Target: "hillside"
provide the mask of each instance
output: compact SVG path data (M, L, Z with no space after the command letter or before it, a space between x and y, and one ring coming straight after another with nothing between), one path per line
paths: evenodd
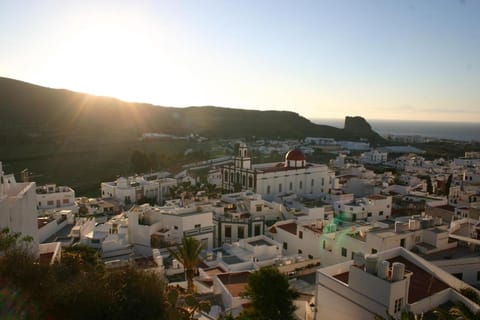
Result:
M261 137L302 138L306 136L317 136L347 139L356 139L361 138L358 131L345 130L323 125L317 125L294 112L276 111L259 111L206 106L204 107L170 108L138 103L131 103L108 97L101 97L59 89L53 89L5 78L0 78L0 123L3 135L21 136L26 134L41 135L47 133L76 134L80 133L92 135L122 133L137 134L145 132L159 132L180 135L195 133L212 138L239 138L247 135ZM375 140L379 138L372 130L363 130L363 137Z
M263 111L209 107L170 108L141 103L131 103L108 97L101 97L59 89L53 89L5 78L0 78L0 158L7 172L18 173L26 167L32 172L37 183L53 183L71 185L81 194L98 195L99 181L108 181L116 176L134 173L129 159L135 149L155 158L153 170L161 169L176 170L183 164L210 156L220 156L222 151L211 151L220 146L214 142L200 144L187 140L141 142L139 138L144 132L158 132L177 135L197 134L211 138L242 138L254 136L258 138L303 138L307 136L316 136L356 140L363 137L373 142L381 139L370 127L364 119L359 117L346 121L346 129L340 129L329 126L315 124L293 112ZM187 156L183 152L188 149L196 151Z

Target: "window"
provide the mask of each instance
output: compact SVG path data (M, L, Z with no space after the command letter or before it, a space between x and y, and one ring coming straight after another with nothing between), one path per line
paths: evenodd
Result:
M326 240L323 240L323 243L322 246L324 250L326 247Z
M225 182L228 182L228 172L226 171L225 170L224 177Z
M197 228L201 228L201 224L195 224L194 228L197 229Z
M322 177L321 184L323 187L324 183L324 178Z
M246 238L245 237L245 227L243 226L238 226L237 232L239 240L240 239Z
M231 238L229 237L231 237L232 229L230 225L226 226L225 227L225 237Z
M254 236L257 236L261 234L261 226L259 224L255 224L257 225L254 225Z
M41 202L40 203L39 201L38 206L41 206Z
M461 280L462 280L463 276L463 273L453 273L452 275L457 278Z
M289 184L289 190L291 191L293 188L293 184L291 181Z
M311 181L311 185L313 188L314 184L314 179L312 179Z
M174 230L178 230L178 226L174 226Z
M91 243L94 244L99 244L100 243L100 239L91 239Z
M283 242L283 249L286 250L288 249L288 246L287 242Z
M69 199L63 199L63 204L69 204Z
M327 220L328 220L328 214L324 214L324 219Z
M54 205L54 201L52 200L48 200L47 203L47 205L52 206L50 205Z
M380 211L379 214L381 216L383 216L384 212L382 211Z
M279 184L278 187L278 192L282 192L282 184Z
M371 211L370 213L369 211L367 214L367 217L371 217L372 215Z
M301 180L299 183L299 189L302 189L303 187L303 183Z
M341 253L343 257L346 257L347 255L347 249L343 247L342 246Z
M351 254L351 258L353 261L355 253L355 252L352 251Z
M403 304L403 298L400 298L395 300L394 313L396 313L400 311L401 311Z
M245 186L246 186L246 177L244 174L242 177L242 185Z
M248 181L248 186L249 188L253 187L253 177L251 176L249 176Z
M240 183L240 173L237 173L236 176L236 182L239 183Z
M372 248L371 251L372 254L374 254L378 252L378 250L374 248Z
M256 205L256 212L261 212L262 210L262 205Z
M233 171L230 175L230 182L233 183L234 181L234 175Z
M271 188L269 184L267 187L267 194L270 194L271 190Z
M300 230L298 235L300 239L303 239L303 232L301 231Z
M303 253L301 249L298 249L298 254L302 254Z

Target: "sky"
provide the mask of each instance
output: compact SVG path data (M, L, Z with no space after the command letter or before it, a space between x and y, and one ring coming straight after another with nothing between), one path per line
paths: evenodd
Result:
M208 105L263 110L289 110L311 119L342 118L348 115L359 115L369 119L383 119L480 122L480 1L468 0L376 1L368 0L260 1L256 0L194 1L107 1L0 0L0 75L45 86L116 97L124 100L178 107Z

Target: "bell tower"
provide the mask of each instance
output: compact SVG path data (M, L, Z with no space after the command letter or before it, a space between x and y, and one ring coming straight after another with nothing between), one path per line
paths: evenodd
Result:
M237 157L235 157L235 168L246 169L251 169L251 159L248 155L248 149L246 144L245 143L241 143L239 147L239 153Z

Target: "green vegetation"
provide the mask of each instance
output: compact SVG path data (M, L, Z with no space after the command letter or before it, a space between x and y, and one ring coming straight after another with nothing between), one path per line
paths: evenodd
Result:
M127 268L111 271L105 270L95 250L85 247L74 247L63 250L61 262L53 265L39 264L28 250L28 243L23 240L20 234L12 234L5 228L0 234L0 246L2 253L0 257L0 319L138 319L191 320L196 310L209 311L210 304L178 289L167 287L156 274Z
M249 275L248 284L244 296L249 298L252 303L252 307L243 312L238 319L247 320L253 319L264 320L285 320L294 319L293 314L296 308L293 303L293 300L298 297L298 293L289 287L287 276L279 272L277 268L273 267L265 267Z
M176 259L183 264L187 280L187 290L190 294L194 292L194 287L193 278L198 272L198 265L200 261L200 257L199 256L202 249L202 246L200 242L194 238L188 237L184 237L182 240L182 244L177 246L175 250L168 248L169 251L172 257Z

